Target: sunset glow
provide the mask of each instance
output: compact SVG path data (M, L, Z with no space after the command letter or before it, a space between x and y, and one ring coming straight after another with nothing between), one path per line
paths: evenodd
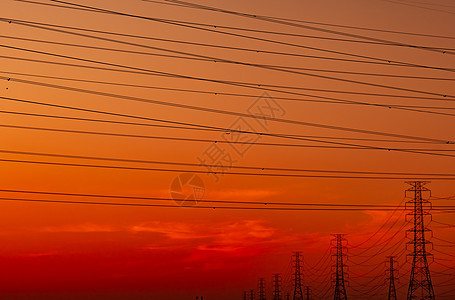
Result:
M160 299L167 300L194 299L215 300L250 299L251 289L259 299L259 278L265 278L265 299L294 299L295 251L303 255L302 288L311 292L311 299L334 299L336 254L333 234L343 234L346 292L349 299L386 299L390 289L389 255L396 258L396 294L402 300L409 294L416 222L413 181L424 181L422 196L426 233L429 269L436 299L455 299L455 184L455 84L455 4L448 0L250 1L105 0L1 0L0 5L0 208L0 299ZM274 298L273 274L280 274L280 298Z

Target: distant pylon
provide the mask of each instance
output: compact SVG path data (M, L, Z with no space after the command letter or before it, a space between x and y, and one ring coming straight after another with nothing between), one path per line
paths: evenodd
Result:
M294 291L293 300L304 300L303 295L302 286L303 276L302 272L303 262L303 255L299 252L295 252L293 256L294 272L294 284L293 282Z
M273 300L282 300L281 293L281 275L277 273L275 274L273 274Z
M311 288L308 286L306 286L305 289L306 300L310 300L311 298Z
M243 294L243 300L248 300L248 295L247 291L244 291Z
M252 288L250 291L250 300L254 300L255 298L254 290Z
M407 297L408 300L415 299L435 299L431 277L428 265L428 256L433 257L426 249L426 245L432 243L425 239L425 233L430 231L425 224L425 217L430 216L431 202L423 197L424 192L430 193L430 190L424 187L428 182L418 181L411 181L406 183L412 186L406 192L413 192L413 199L406 202L406 207L408 210L408 206L413 206L412 211L406 215L411 216L413 220L413 227L406 232L412 234L412 239L408 244L412 246L411 253L407 255L412 257L412 265Z
M388 266L386 272L388 276L387 279L389 281L388 300L396 300L397 298L396 294L395 279L396 274L397 270L395 268L395 264L397 263L394 256L388 256L386 262Z
M332 240L332 257L335 257L336 261L335 260L335 265L332 266L333 274L332 282L335 282L334 300L346 300L347 298L346 290L345 285L345 270L346 266L344 263L343 259L346 255L343 250L347 249L342 243L347 241L343 236L343 234L335 234ZM333 250L335 250L335 254L333 254Z
M260 278L258 282L258 300L266 300L265 293L265 280L264 278Z

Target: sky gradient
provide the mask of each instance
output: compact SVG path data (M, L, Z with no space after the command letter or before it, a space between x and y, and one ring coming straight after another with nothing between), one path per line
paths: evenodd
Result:
M77 0L73 2L142 16L254 29L250 32L222 28L217 30L281 42L285 45L118 15L79 11L10 0L0 1L1 18L17 22L0 22L1 44L11 48L0 47L0 96L122 114L234 129L241 123L256 132L333 137L330 141L387 148L432 149L434 153L453 154L454 144L448 145L313 126L319 124L443 140L454 141L453 101L455 90L453 70L393 66L394 61L443 68L454 68L455 7L448 1L437 1L430 5L413 1L290 1L200 1L196 3L254 14L308 21L450 37L452 39L405 35L318 25L311 26L402 43L453 50L449 54L406 47L328 40L323 38L361 39L208 11L142 1ZM0 294L9 299L188 299L203 295L205 299L240 299L244 290L256 289L258 277L264 277L270 294L272 273L289 274L292 252L303 251L309 274L304 281L319 299L331 299L329 255L331 234L345 233L349 243L353 246L348 262L351 281L348 294L359 300L382 283L384 256L401 253L402 275L399 294L406 293L409 265L405 263L405 230L410 228L402 211L312 211L236 210L182 208L172 201L160 201L170 208L21 202L1 200ZM223 149L224 165L329 170L420 173L452 173L455 157L370 149L319 148L327 143L255 135L254 142L300 144L308 147L260 145L240 149L221 141L231 139L228 133L70 120L11 114L4 111L155 124L161 123L1 99L0 150L199 164L211 151ZM184 170L206 171L205 167L177 166L2 153L0 159L173 169L181 171L132 170L51 165L0 161L0 197L55 200L151 203L147 200L98 199L87 197L11 193L4 190L21 190L169 198L171 182ZM221 174L199 174L205 185L204 199L269 202L401 205L405 199L406 179L371 179L249 176ZM433 241L435 261L430 268L441 272L433 277L436 295L451 295L455 263L453 256L454 227L432 223L434 236L450 242ZM22 25L17 20L39 22L150 37L156 40L84 32L104 40ZM293 124L169 106L169 102L251 115L271 103L275 118L307 123ZM261 67L169 57L177 51L251 64L294 67L291 72ZM455 195L453 180L431 180L432 197L449 197ZM256 88L157 75L157 71L201 78L256 84ZM171 40L296 54L278 55L176 43ZM375 60L333 53L340 52L389 60L393 63L376 64L327 59ZM126 96L130 99L40 85L36 82ZM131 73L29 61L24 59L127 70ZM335 101L328 98L380 104L366 105L312 102L307 100ZM210 140L206 142L141 138L137 135ZM453 223L453 214L435 214L432 219L441 223ZM54 131L57 129L124 134L119 136ZM123 86L65 80L61 77L132 85ZM393 105L414 105L421 112L397 109ZM306 35L301 37L256 32L257 30ZM433 205L451 205L450 200L432 198ZM68 56L79 60L29 52L24 49ZM386 285L373 293L378 300L386 294ZM392 97L386 95L439 98L432 100ZM55 45L38 41L50 41L84 46ZM329 70L364 73L368 75L325 72ZM332 90L374 94L378 96L334 92ZM165 104L141 102L136 99L157 100ZM381 248L387 241L397 247L392 249ZM149 54L119 52L112 49L142 52ZM389 74L401 77L374 76L370 74ZM131 43L118 44L105 38ZM427 111L444 112L448 115L432 114ZM226 172L244 172L229 167ZM380 139L389 141L356 140L352 139ZM36 40L16 40L12 36ZM79 58L110 64L83 61ZM175 52L155 49L162 47Z

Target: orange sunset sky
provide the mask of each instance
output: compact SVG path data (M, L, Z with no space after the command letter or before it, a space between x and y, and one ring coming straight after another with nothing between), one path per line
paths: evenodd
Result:
M304 286L310 286L314 299L332 299L330 243L333 234L343 233L348 241L348 295L352 299L383 299L388 295L384 262L387 255L397 255L399 270L398 295L404 299L408 288L410 264L407 256L405 231L413 225L406 222L403 206L407 180L430 180L432 206L453 206L455 172L455 3L448 0L347 0L343 1L199 0L194 3L258 16L251 17L192 7L173 1L108 0L28 1L0 0L0 299L195 299L198 295L210 300L242 299L243 292L256 289L259 277L266 279L267 299L272 299L272 274L281 273L283 293L291 292L292 252L301 251L304 257ZM455 225L452 211L434 210L431 224L434 260L430 265L435 292L438 299L455 299ZM183 173L194 173L203 183L205 192L200 202L173 202L171 183ZM267 203L376 205L401 208L384 210L297 210L309 206L257 205ZM195 130L207 125L220 130ZM202 164L214 164L211 174ZM115 194L143 199L117 198ZM186 186L183 195L193 192Z

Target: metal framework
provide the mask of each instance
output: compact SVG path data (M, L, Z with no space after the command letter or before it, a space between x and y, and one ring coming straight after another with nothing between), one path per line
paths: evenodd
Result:
M293 284L294 290L293 300L304 300L303 295L302 287L303 275L302 269L303 265L303 255L299 252L295 252L293 256L294 272L294 280Z
M266 300L265 293L265 280L264 278L260 278L258 282L258 300Z
M388 266L386 272L388 276L387 279L389 281L388 300L396 300L397 298L396 294L395 279L396 274L397 270L396 271L395 266L397 263L394 256L388 256L387 259L386 263Z
M332 257L335 257L335 263L332 267L332 282L334 282L335 287L334 296L334 300L346 300L347 298L346 290L345 285L345 270L346 266L343 259L346 255L346 247L342 244L347 241L342 234L335 234L332 240Z
M306 300L310 300L311 298L311 288L308 286L306 286L305 289Z
M423 193L430 193L430 190L424 187L428 182L420 181L411 181L406 183L412 186L405 192L412 192L413 196L412 200L406 202L406 207L408 210L408 206L412 206L412 212L408 213L406 217L412 217L413 221L413 227L405 232L412 235L411 241L407 243L412 247L411 253L407 255L412 258L412 265L407 298L408 300L415 299L423 300L424 299L435 299L428 263L428 257L432 258L432 254L427 251L427 245L432 245L425 237L426 232L431 233L431 231L426 227L425 222L426 217L431 218L429 211L431 210L431 202L423 197Z
M273 300L282 300L281 289L281 282L282 284L281 275L277 273L275 274L273 274Z

